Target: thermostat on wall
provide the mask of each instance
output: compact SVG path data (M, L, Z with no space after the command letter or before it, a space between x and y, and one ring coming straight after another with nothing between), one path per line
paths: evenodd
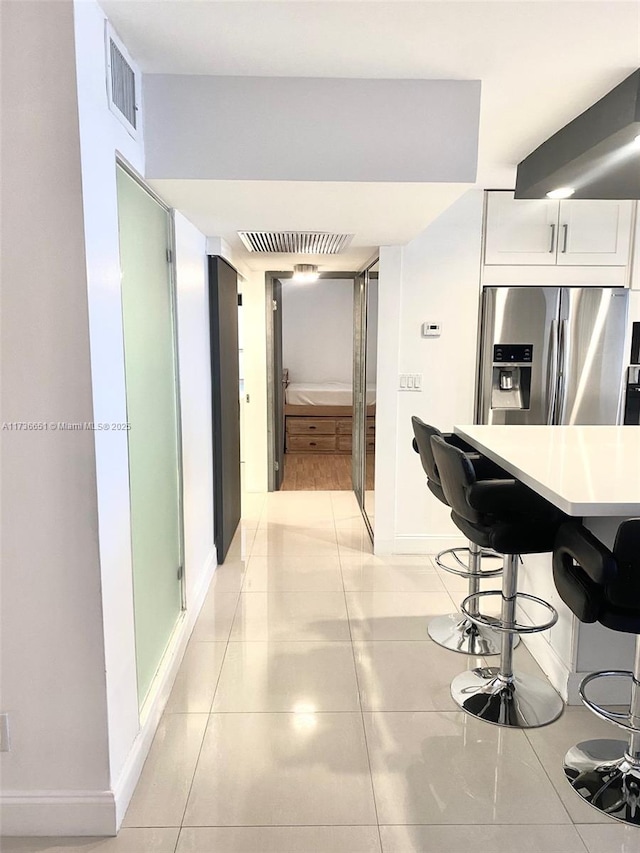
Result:
M423 337L435 337L440 336L441 332L441 327L439 323L424 322L421 327L421 333Z

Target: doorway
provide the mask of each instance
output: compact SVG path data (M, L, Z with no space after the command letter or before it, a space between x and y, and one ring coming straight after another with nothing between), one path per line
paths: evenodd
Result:
M352 467L353 415L353 286L355 272L322 272L316 282L296 283L291 272L269 272L266 277L269 455L269 490L353 490Z

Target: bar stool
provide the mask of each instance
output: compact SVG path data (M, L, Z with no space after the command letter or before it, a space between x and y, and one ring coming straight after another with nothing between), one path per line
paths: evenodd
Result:
M489 626L477 624L460 612L435 617L429 622L427 630L430 637L439 645L453 651L478 656L489 656L500 654L500 634ZM453 433L442 434L436 427L424 423L417 415L411 418L414 433L413 448L420 456L422 466L427 476L427 485L433 495L445 505L449 506L443 490L430 442L432 436L438 436L465 452L472 463L477 477L481 479L508 475ZM502 576L502 562L496 569L482 570L481 558L500 558L495 552L482 549L469 539L468 547L449 548L436 554L435 560L438 566L449 573L468 578L468 596L479 592L481 579ZM478 613L477 605L471 604L471 611L474 615ZM453 566L444 561L449 555L452 559Z
M559 614L550 604L537 597L517 591L518 563L521 554L551 552L557 530L569 517L517 480L477 480L473 467L463 452L435 436L431 442L444 493L452 509L451 518L464 534L482 548L490 548L504 555L502 590L477 592L462 601L461 610L473 622L490 625L502 633L500 667L480 667L463 673L452 680L451 691L453 699L467 713L494 724L516 728L538 727L551 722L563 712L563 701L547 681L529 675L513 673L513 652L515 635L545 631L556 623ZM546 609L551 615L545 624L527 625L517 622L516 607L518 599L534 603ZM482 598L501 595L501 618L497 619L472 612L471 605Z
M619 526L612 552L580 524L570 523L562 526L558 532L553 560L554 581L560 596L581 622L597 622L612 630L636 635L634 671L602 671L589 674L582 680L579 691L583 703L597 716L614 724L628 733L627 740L604 739L581 742L569 749L564 760L565 776L576 792L594 808L625 823L640 826L640 519L630 519ZM617 713L603 708L587 696L586 687L592 681L614 676L628 678L631 682L631 700L627 713Z

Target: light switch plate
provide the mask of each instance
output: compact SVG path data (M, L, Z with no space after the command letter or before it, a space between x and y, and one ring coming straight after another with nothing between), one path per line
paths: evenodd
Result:
M400 391L409 391L413 392L422 390L422 374L408 373L408 374L399 374L399 383L398 387Z

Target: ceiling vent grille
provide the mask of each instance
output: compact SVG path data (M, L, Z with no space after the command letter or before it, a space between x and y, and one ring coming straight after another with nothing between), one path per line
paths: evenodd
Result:
M112 29L107 24L106 33L107 77L107 89L110 109L116 115L132 136L137 137L138 130L139 74L127 53L125 48Z
M350 243L354 235L323 232L304 232L286 231L280 232L258 231L240 231L238 235L249 252L260 253L273 253L311 255L329 255L341 253Z

